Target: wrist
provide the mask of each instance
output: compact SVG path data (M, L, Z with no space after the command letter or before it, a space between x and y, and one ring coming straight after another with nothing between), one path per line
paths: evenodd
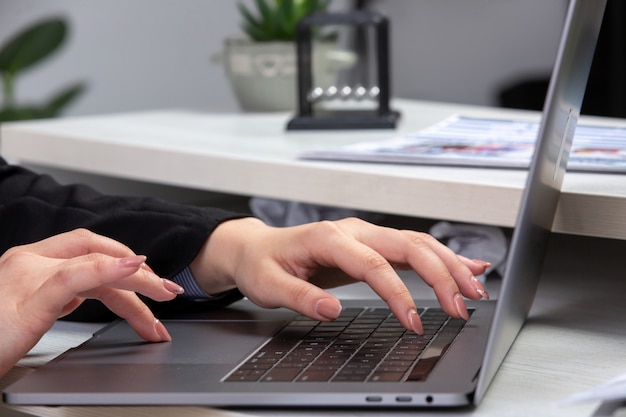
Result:
M256 230L267 227L263 222L256 218L248 217L225 221L215 228L196 257L189 266L199 285L209 294L215 294L230 290L236 287L235 277L236 270L251 234Z

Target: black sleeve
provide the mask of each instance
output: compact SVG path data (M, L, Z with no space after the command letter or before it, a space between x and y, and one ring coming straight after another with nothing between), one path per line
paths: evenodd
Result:
M151 198L125 197L104 195L85 185L61 185L46 175L40 175L18 166L9 165L0 157L0 254L13 246L34 242L53 235L79 228L84 228L124 243L136 253L146 255L149 264L159 276L172 277L183 269L193 260L212 231L222 222L243 215L218 209L177 204Z

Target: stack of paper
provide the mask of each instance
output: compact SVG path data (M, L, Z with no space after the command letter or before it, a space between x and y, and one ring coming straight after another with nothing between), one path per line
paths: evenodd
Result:
M316 159L434 165L472 166L525 169L529 166L538 133L539 123L533 121L473 118L455 115L433 126L413 134L380 141L362 142L334 149L325 149L304 153L301 157L305 159ZM626 127L618 127L578 125L576 131L568 165L570 171L626 172Z

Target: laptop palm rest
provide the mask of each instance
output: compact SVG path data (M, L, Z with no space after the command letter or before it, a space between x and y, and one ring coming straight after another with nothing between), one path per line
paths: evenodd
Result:
M143 341L125 321L117 321L103 329L82 345L66 352L60 357L39 370L36 383L25 387L26 391L16 396L16 400L29 401L36 397L46 403L47 392L54 398L55 392L49 388L56 385L59 393L64 392L62 402L66 404L82 402L81 397L94 395L98 391L96 403L107 403L107 396L125 402L123 397L134 392L141 397L140 402L157 403L155 395L162 400L174 393L194 392L202 389L203 383L218 382L236 364L252 352L285 325L285 321L245 320L163 320L173 338L173 342L151 343ZM23 381L18 381L15 386L18 390ZM125 380L120 381L121 374Z
M172 342L162 343L148 343L139 338L134 331L126 322L120 321L113 324L118 329L108 329L99 333L79 350L74 352L71 356L65 359L66 363L87 364L99 363L104 364L138 364L142 363L155 364L169 363L180 364L235 364L264 340L274 334L285 323L272 321L237 321L165 320L164 323L173 338Z

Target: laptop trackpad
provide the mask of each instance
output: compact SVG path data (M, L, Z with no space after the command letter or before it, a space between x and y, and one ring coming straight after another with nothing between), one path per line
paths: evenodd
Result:
M172 336L172 342L158 343L148 343L139 338L126 322L120 322L102 331L82 346L80 350L75 350L63 359L65 363L138 364L233 364L239 361L280 329L285 323L281 321L209 321L195 320L189 321L167 320L163 322Z

